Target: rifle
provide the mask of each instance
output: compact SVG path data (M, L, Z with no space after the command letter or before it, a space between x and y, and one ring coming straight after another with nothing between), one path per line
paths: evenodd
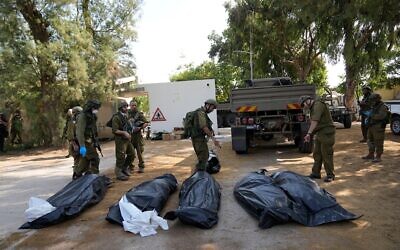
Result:
M102 157L104 157L102 151L98 138L93 138L94 140L93 146L98 150Z

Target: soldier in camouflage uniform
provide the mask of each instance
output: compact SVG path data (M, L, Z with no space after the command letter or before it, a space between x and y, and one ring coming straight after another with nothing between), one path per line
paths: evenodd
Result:
M315 134L313 154L314 162L312 172L309 176L310 178L321 179L321 168L323 163L327 175L324 181L329 183L335 179L333 157L333 148L335 141L335 134L336 130L327 104L319 100L314 100L309 96L302 96L299 101L304 108L310 110L310 115L311 123L308 132L304 138L304 142L309 142Z
M368 147L369 151L368 155L362 157L362 159L371 160L374 162L380 162L383 151L385 131L386 126L387 122L388 110L386 106L381 100L381 95L374 93L370 95L371 111L366 112L367 117L368 135Z
M131 136L130 132L132 128L129 124L127 115L128 109L128 103L125 101L121 101L118 106L118 113L113 115L112 122L112 131L115 136L115 149L116 159L115 174L117 179L123 181L128 180L129 176L130 176L129 169L134 159L134 151L133 147L131 143Z
M89 100L84 106L83 111L79 114L77 118L76 129L76 134L80 147L79 152L81 156L80 161L78 165L74 170L74 176L79 177L84 173L99 174L99 165L100 161L99 156L96 149L96 145L98 138L96 121L98 120L96 115L101 105L100 101L94 100Z
M133 100L130 103L130 107L129 114L128 116L130 121L133 125L133 131L131 139L132 144L136 152L139 163L138 164L138 171L139 173L143 173L145 167L143 155L144 149L144 140L142 134L142 130L146 128L147 127L149 123L145 117L144 116L143 112L141 112L137 108L137 102ZM133 163L130 168L130 171L133 172L133 167L134 169Z
M10 140L11 144L21 144L22 142L22 136L21 138L22 129L23 123L22 125L23 118L22 118L20 110L16 110L14 114L12 119L11 128L10 132L11 136Z
M196 113L194 117L194 125L192 130L190 133L192 144L198 159L198 163L196 165L196 169L199 171L205 171L207 167L209 155L209 151L207 143L209 137L213 142L216 147L221 147L219 142L215 139L214 134L212 128L212 122L207 114L212 112L217 106L217 102L212 99L208 99L202 107L196 110Z
M77 116L81 113L83 109L79 106L77 106L69 110L68 112L68 116L69 116L69 112L71 112L71 116L67 119L66 126L64 130L64 136L68 141L69 143L68 148L69 156L72 156L74 160L73 165L73 169L75 169L78 167L80 159L79 149L79 145L76 136L76 126ZM74 173L72 179L76 179L77 178Z
M370 104L369 98L372 92L372 89L368 86L363 86L362 88L363 96L362 100L359 103L360 109L361 123L361 127L363 139L359 141L362 143L368 142L367 141L367 134L368 128L366 124L367 116L363 113L370 110L371 109Z

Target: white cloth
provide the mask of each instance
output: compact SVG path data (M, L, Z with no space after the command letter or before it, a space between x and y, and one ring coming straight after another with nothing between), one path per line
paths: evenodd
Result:
M26 218L28 222L31 222L38 218L39 218L55 210L57 208L53 206L50 203L45 200L39 198L33 197L32 196L29 200L28 205L28 209L26 209L24 213Z
M119 202L120 211L123 219L123 226L124 230L136 234L140 233L142 237L154 235L157 233L156 230L159 226L164 230L168 230L168 226L167 221L162 218L158 216L158 214L155 210L151 211L147 211L143 212L139 209L133 204L128 201L125 195L124 195Z

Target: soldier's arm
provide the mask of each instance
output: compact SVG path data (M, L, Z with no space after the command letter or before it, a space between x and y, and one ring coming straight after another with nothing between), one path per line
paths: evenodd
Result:
M80 146L85 146L85 138L84 134L86 125L86 119L84 114L83 113L79 115L77 119L76 130L76 136Z
M149 120L148 122L143 113L144 112L140 112L139 119L140 120L143 122L144 122L142 126L141 127L142 129L146 128L149 124Z
M381 105L381 106L378 111L378 112L372 114L371 118L374 120L382 120L386 118L387 112L386 107L383 105Z

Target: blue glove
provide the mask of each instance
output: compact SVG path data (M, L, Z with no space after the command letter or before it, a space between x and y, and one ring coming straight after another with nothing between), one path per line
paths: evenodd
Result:
M82 155L84 158L86 154L86 148L87 147L84 146L80 147L80 151L79 149L80 155Z
M365 111L361 112L364 113L362 114L368 117L370 117L372 113L372 111L368 110L369 111Z

